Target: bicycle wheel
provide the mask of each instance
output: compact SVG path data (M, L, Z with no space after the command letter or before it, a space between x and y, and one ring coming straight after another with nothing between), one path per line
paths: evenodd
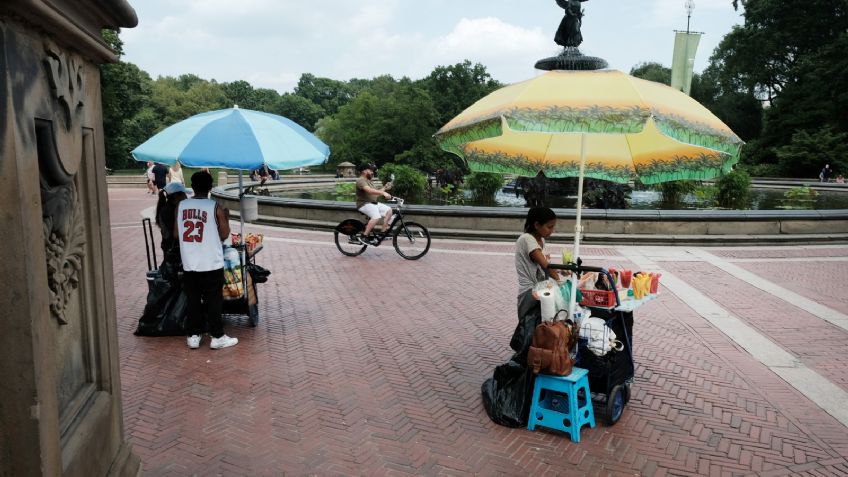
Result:
M430 247L431 239L429 232L424 226L414 222L407 222L394 232L393 237L393 245L398 254L404 258L410 260L415 260L420 258L426 254Z
M354 234L348 235L335 230L334 235L335 243L338 249L343 255L350 256L357 256L364 252L368 245L364 245L357 240Z

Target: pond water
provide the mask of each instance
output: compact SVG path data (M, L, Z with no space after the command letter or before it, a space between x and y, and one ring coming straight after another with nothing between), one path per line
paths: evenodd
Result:
M784 198L785 189L759 189L752 189L749 210L806 209L820 210L825 209L848 209L848 192L822 191L814 201L802 202L787 202ZM714 208L691 194L684 196L680 204L675 207L663 203L661 193L657 191L632 191L627 194L628 208L640 210L667 209L707 209ZM516 197L514 193L499 191L496 195L494 203L476 203L468 191L461 199L446 200L440 197L432 197L409 202L425 205L457 205L511 207L525 207L524 197ZM332 190L298 190L276 191L273 195L281 197L321 200L354 202L354 196L350 194L339 194ZM575 208L576 197L548 196L548 207L557 208Z

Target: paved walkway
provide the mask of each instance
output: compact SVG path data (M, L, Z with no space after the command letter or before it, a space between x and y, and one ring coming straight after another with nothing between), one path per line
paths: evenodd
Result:
M637 311L633 338L637 368L632 400L617 425L583 430L579 445L553 433L504 428L490 422L481 405L479 386L512 353L507 345L515 324L515 280L511 244L436 240L428 256L414 263L401 259L388 245L370 249L358 259L340 256L329 233L250 226L248 230L264 233L267 241L258 262L272 271L269 282L260 286L260 324L251 329L245 317L227 317L227 331L241 340L238 346L226 350L188 349L183 338L146 338L131 335L146 299L144 246L138 214L156 200L136 189L109 191L111 212L125 428L147 475L712 475L848 475L848 262L848 246L734 248L584 247L584 258L591 264L664 272L660 297Z

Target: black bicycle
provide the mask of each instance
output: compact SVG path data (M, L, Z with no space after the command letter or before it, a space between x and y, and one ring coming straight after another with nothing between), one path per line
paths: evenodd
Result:
M407 260L415 260L424 256L430 248L431 238L428 230L422 225L415 222L404 221L402 211L404 200L400 198L395 197L387 202L396 206L394 212L390 226L383 232L375 234L367 238L361 235L365 229L366 223L357 219L347 219L339 223L334 230L335 243L340 252L347 256L357 256L363 253L369 245L378 246L390 236L394 247L398 254ZM369 240L371 243L362 243Z

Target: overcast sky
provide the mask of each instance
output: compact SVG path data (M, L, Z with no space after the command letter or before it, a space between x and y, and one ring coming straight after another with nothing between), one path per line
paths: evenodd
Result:
M484 64L494 78L506 84L523 80L540 73L532 67L538 59L556 54L560 49L552 40L564 11L552 0L317 0L130 0L138 15L139 26L122 31L126 61L133 62L153 76L191 73L221 82L246 80L256 87L274 88L280 92L292 91L300 75L306 72L335 79L368 78L383 74L416 79L426 76L435 66L453 64L466 59ZM612 68L628 71L637 63L653 60L670 67L674 29L686 30L684 0L587 0L584 4L582 51L606 59ZM701 72L715 47L734 24L743 22L740 13L733 10L730 0L696 0L690 29L704 32L694 68Z

